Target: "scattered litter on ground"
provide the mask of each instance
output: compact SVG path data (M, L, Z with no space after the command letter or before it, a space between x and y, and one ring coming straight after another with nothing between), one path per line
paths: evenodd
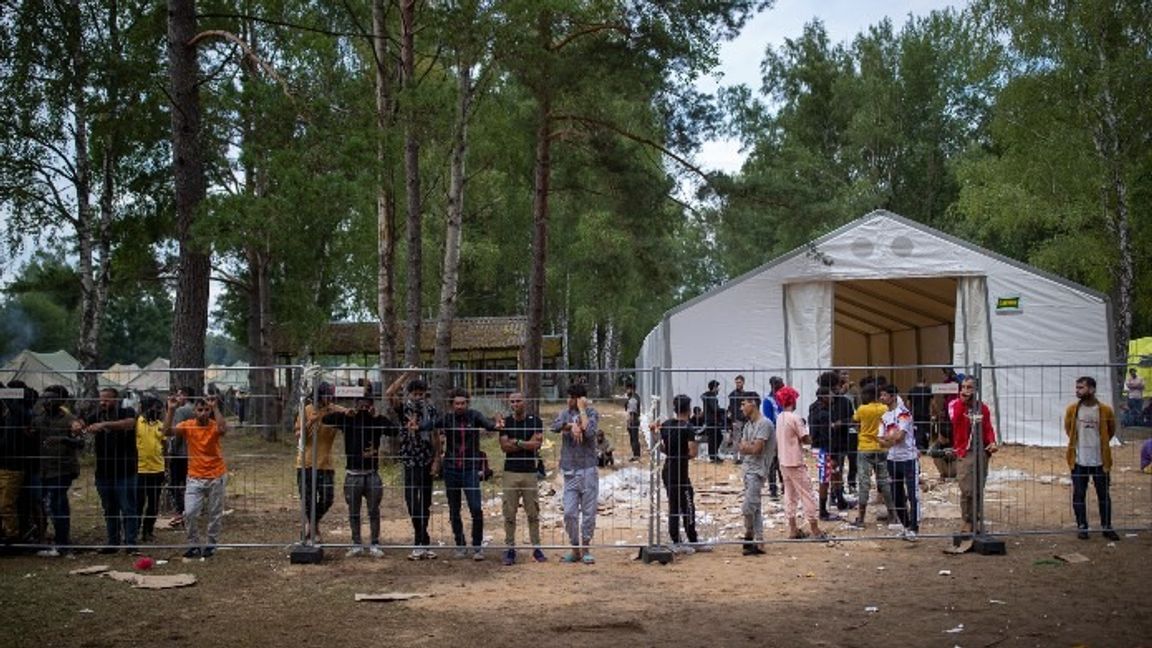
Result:
M879 611L879 608L875 606L868 606L863 609L867 613L875 613Z
M991 604L998 605L1006 605L1006 602L1001 600L993 599L989 599L989 603Z
M94 610L88 608L84 608L79 610L79 613L84 614L93 614Z
M952 574L951 570L943 569L938 572L938 575L945 576L949 576Z
M1054 555L1056 559L1072 564L1091 562L1089 558L1077 552L1073 552L1071 553Z
M109 571L111 567L107 565L94 565L88 567L78 568L70 571L68 575L86 575L97 574Z
M956 625L956 627L943 631L945 633L954 634L959 633L964 631L964 624L963 623Z

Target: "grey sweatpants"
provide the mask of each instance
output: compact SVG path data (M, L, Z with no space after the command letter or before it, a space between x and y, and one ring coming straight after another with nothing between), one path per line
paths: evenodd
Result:
M598 493L598 472L596 467L571 470L564 470L563 504L564 512L564 525L572 546L585 546L590 545L594 534L596 521Z
M202 479L188 476L185 494L185 510L184 515L188 544L195 547L200 545L198 529L198 517L207 500L207 514L208 518L207 531L208 546L213 546L217 544L222 525L226 484L226 475L213 479Z
M762 492L765 481L765 476L745 473L744 478L744 498L742 506L742 512L745 524L745 536L751 536L757 543L764 540L764 529L762 507Z

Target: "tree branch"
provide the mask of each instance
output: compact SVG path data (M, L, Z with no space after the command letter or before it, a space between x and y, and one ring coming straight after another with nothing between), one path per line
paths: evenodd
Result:
M557 114L550 116L556 121L571 121L590 126L594 126L608 130L633 141L651 147L660 151L700 177L705 183L710 185L710 179L707 173L685 158L652 139L629 132L609 122L594 118L576 115Z
M615 31L625 36L630 36L630 31L625 24L618 23L600 23L587 26L569 35L551 47L551 51L558 51L570 44L577 39L585 36L594 34L605 31Z
M272 65L268 63L254 51L250 47L244 40L232 33L224 30L207 30L196 35L188 42L188 46L194 46L200 42L209 38L216 37L233 43L240 47L245 53L252 60L269 76L278 82L286 96L294 97L287 84Z

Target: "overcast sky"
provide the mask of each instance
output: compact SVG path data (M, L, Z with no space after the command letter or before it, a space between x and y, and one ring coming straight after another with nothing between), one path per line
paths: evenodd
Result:
M719 79L709 78L698 84L701 90L712 92L720 85L744 84L757 91L760 84L760 64L767 46L778 47L787 39L800 36L806 23L818 17L823 22L832 43L849 41L858 33L889 16L897 30L911 15L921 16L937 9L966 4L959 0L776 0L773 8L758 15L746 25L740 37L721 46L721 64L718 70ZM738 171L744 157L735 141L721 140L705 143L696 160L704 170Z

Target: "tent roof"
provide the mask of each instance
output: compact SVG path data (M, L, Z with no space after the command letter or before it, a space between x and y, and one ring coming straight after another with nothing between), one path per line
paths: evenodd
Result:
M665 313L665 318L687 309L705 300L773 269L801 255L820 255L819 247L879 219L886 219L900 226L917 230L922 234L936 238L970 252L1010 265L1068 288L1097 298L1108 304L1109 298L1102 293L1065 278L995 252L913 220L885 210L875 210L791 251L773 259L764 264L671 309ZM933 272L931 268L925 268L925 276L912 282L890 279L883 279L904 292L916 284L923 285L923 281L931 281L933 276L956 276L951 272L943 273ZM924 291L919 291L918 300L925 300ZM894 326L895 329L912 327Z

